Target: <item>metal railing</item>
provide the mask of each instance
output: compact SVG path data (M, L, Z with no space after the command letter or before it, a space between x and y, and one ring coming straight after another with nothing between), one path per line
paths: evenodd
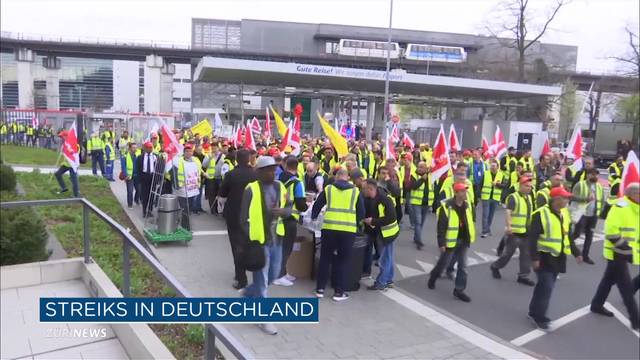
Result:
M58 199L23 201L0 202L0 208L5 209L24 207L81 204L83 208L83 257L86 264L92 263L91 254L90 228L89 215L91 211L109 225L122 237L123 253L123 262L122 267L123 273L122 292L125 297L130 296L130 251L132 247L138 253L144 261L150 265L159 276L175 290L178 295L186 298L193 297L189 291L135 238L120 224L85 198L69 198L67 199ZM215 340L219 340L237 359L249 359L253 357L252 353L243 345L223 326L219 324L205 323L204 359L214 359L216 355Z
M19 33L6 31L2 31L0 35L3 38L9 39L30 41L53 42L64 43L62 42L95 45L112 45L138 47L147 47L163 49L180 49L187 50L191 49L191 44L168 41L133 39L111 38L107 37L69 36L57 36L41 34L27 33Z

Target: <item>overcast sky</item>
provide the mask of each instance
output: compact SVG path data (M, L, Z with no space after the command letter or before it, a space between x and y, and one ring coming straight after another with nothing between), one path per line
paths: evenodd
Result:
M1 24L2 31L54 35L168 41L183 43L190 43L190 19L194 17L236 20L245 19L274 20L387 27L389 14L389 0L289 0L271 1L243 0L227 1L207 0L185 1L153 0L73 0L69 1L1 0L0 4ZM562 10L553 24L554 30L544 37L542 41L579 46L577 69L601 71L617 69L618 65L605 57L624 54L628 48L624 27L638 28L640 8L639 0L574 0ZM482 33L487 20L499 1L495 0L394 0L393 27L409 29L478 34ZM529 0L530 4L544 14L553 0Z

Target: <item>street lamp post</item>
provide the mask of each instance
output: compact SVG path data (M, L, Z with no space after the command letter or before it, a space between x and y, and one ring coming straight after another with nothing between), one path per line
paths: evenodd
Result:
M384 117L385 125L386 127L389 120L389 83L390 61L391 37L392 24L393 6L393 0L390 0L390 7L389 24L388 33L386 66L385 79L384 109Z

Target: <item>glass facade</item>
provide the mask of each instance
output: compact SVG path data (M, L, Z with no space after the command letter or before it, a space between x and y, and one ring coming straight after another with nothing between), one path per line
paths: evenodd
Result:
M59 80L59 101L60 109L72 109L89 108L97 111L109 109L113 106L113 61L104 59L60 57L61 67L58 72ZM17 67L13 53L1 53L2 97L1 102L3 108L18 108L18 90ZM43 65L43 56L36 56L31 69L34 82L34 93L35 107L39 109L46 109L46 70Z

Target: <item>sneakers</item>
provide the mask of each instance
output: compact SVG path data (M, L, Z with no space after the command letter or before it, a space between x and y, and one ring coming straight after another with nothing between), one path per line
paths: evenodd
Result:
M333 295L332 300L337 302L344 301L349 299L349 295L346 293L344 292L340 294L334 294L334 297Z
M284 277L288 280L292 282L294 282L297 278L294 276L287 273Z
M69 191L68 189L63 189L61 190L56 192L57 195L62 194Z
M239 281L235 280L234 280L232 284L233 288L237 290L240 290L246 287L248 285L245 283L240 283Z
M371 278L371 274L369 273L362 273L361 278L362 279L369 279Z
M274 281L273 282L274 285L276 285L288 287L293 285L293 282L287 279L286 276L282 276L284 277L279 278Z
M391 281L385 285L387 288L392 288L394 287L394 283L395 282Z
M550 321L540 321L536 320L533 316L529 315L528 314L528 318L534 325L535 326L541 330L546 331L548 331L550 328Z
M488 235L488 233L482 233L481 236L481 238L486 238Z
M272 335L276 335L278 331L274 324L269 323L266 323L262 324L258 324L258 326L261 330L267 334Z
M324 289L316 289L315 294L317 298L324 298Z
M367 287L367 290L373 290L386 291L387 287L386 285L382 285L374 283L373 285Z
M498 269L496 269L492 267L490 267L493 278L497 279L501 279L501 275Z
M524 277L519 277L517 280L518 283L529 286L535 286L536 283L528 278Z
M471 302L471 300L469 296L465 294L462 290L454 290L453 295L460 300L467 303Z
M590 309L591 312L602 315L608 317L613 317L614 315L614 313L610 311L603 307L598 308L591 306Z

